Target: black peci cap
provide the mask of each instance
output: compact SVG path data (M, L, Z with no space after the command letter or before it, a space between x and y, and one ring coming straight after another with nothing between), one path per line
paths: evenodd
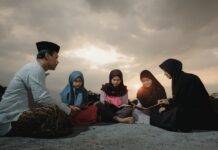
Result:
M47 50L52 51L56 51L58 53L60 49L60 46L54 43L47 41L39 41L41 42L37 42L36 44L38 51L39 52L43 50L43 51Z

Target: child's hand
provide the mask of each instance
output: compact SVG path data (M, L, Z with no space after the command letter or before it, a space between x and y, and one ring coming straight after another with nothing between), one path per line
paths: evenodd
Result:
M78 112L82 110L78 107L70 105L69 108L70 106L71 110L76 111L74 112Z
M103 101L107 104L113 104L109 101Z
M160 107L159 112L160 113L161 113L167 109L164 107Z
M158 104L161 105L169 105L169 103L168 99L160 99L162 100L158 100Z
M80 108L73 106L69 105L71 106L69 106L71 110L70 115L72 117L76 115L80 112Z
M93 104L95 106L99 104L100 103L102 102L98 101Z

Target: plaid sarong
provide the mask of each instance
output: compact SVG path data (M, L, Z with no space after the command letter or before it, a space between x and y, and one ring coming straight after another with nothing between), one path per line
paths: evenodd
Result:
M56 106L45 106L47 107L43 107L32 109L33 110L23 112L19 118L16 122L12 122L12 128L8 135L11 136L20 136L35 137L48 138L59 137L68 135L72 133L72 126L70 123L68 116Z

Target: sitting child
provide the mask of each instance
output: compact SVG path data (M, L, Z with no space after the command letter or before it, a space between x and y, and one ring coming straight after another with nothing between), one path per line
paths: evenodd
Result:
M134 121L133 117L132 116L132 108L130 107L128 107L128 92L127 88L123 83L123 76L121 71L117 69L110 71L109 79L109 83L104 84L101 89L101 93L100 98L101 104L99 108L99 111L101 115L101 120L104 122L110 122L129 123L133 123Z
M143 70L140 75L140 78L142 85L138 91L137 94L137 99L139 100L138 104L138 108L139 107L151 108L147 110L135 110L134 113L134 117L138 113L141 119L142 117L145 121L137 119L137 122L146 122L147 124L150 123L151 125L155 124L157 114L165 109L164 107L152 107L158 104L158 100L166 98L166 93L164 88L151 72L147 70ZM148 120L150 121L149 123ZM143 114L144 112L144 116ZM149 117L150 119L148 119Z
M71 73L69 77L69 82L68 84L60 94L61 98L63 103L67 104L72 109L76 112L71 119L72 123L75 124L88 124L95 123L97 118L97 110L96 106L92 105L89 106L88 93L84 86L84 78L82 73L78 71L75 71Z

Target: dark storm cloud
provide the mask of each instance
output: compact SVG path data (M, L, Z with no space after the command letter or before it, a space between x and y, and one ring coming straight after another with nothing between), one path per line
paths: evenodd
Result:
M198 67L208 67L212 65L216 65L217 56L213 55L214 48L216 51L218 36L216 27L218 24L218 1L214 0L204 1L206 0L166 0L156 1L152 0L142 1L120 1L116 2L96 0L87 0L94 12L103 13L107 10L117 14L120 18L117 30L110 32L112 34L104 34L103 40L114 45L118 45L120 49L127 53L137 54L138 61L144 63L148 63L156 57L158 58L162 57L162 59L169 57L177 57L181 54L187 54L191 51L195 51L194 56L195 56L202 52L204 54L211 57L211 61L204 63L200 63ZM123 16L123 12L116 11L118 7L122 7L121 10L125 12L125 16ZM193 67L197 66L193 63ZM197 59L203 59L201 57ZM125 5L129 4L129 6Z

